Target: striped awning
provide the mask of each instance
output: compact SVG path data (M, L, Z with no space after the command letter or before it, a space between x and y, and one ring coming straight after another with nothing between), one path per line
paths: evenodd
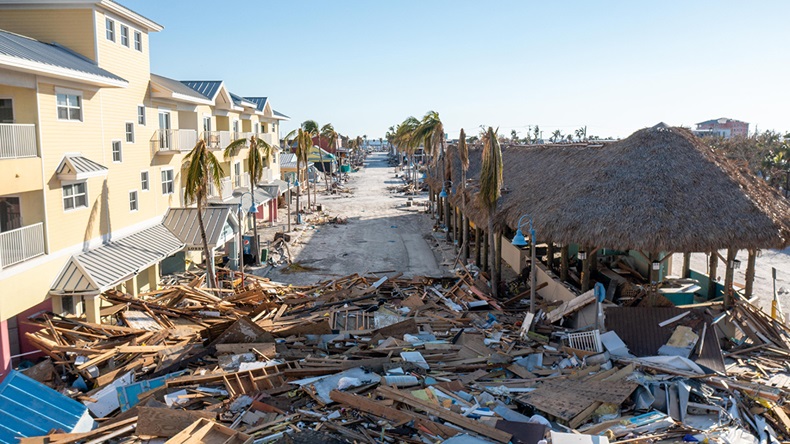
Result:
M161 223L152 227L71 257L51 288L50 294L93 294L100 293L121 283L147 268L159 262L184 248L184 243Z

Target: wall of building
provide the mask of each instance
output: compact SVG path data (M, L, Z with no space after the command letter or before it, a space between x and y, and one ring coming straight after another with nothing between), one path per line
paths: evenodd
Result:
M96 61L96 54L94 42L94 13L91 7L84 9L43 9L27 10L23 9L3 10L0 16L0 29L16 33L49 43L56 42L77 52L92 60Z

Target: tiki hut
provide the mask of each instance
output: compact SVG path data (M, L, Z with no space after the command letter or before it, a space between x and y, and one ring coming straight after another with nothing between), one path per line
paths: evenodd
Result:
M781 248L790 244L790 203L775 190L741 166L720 156L685 129L659 125L636 132L626 139L614 143L594 145L530 145L504 148L504 191L495 221L503 232L506 227L515 229L520 216L527 214L532 217L539 240L550 240L555 243L640 251L653 257L660 252L712 252L722 249L744 249ZM485 226L487 213L475 200L476 184L473 179L467 186L467 216L476 224ZM470 149L469 179L479 177L480 151ZM451 201L459 199L453 195Z

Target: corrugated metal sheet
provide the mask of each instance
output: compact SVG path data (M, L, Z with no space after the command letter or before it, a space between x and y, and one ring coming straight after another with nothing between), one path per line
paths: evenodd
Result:
M290 117L275 110L273 110L273 112L274 116L279 117L285 119L290 119Z
M205 98L210 100L214 100L221 87L223 83L222 81L181 81L181 83L187 86L203 96Z
M93 173L105 171L108 171L108 168L83 156L71 155L66 155L56 171L58 175L63 172L65 167L69 167L75 174Z
M170 208L165 215L163 223L187 248L202 248L203 244L197 216L197 208ZM204 208L203 215L204 228L206 232L207 242L210 248L216 247L220 241L225 224L228 223L230 218L233 225L235 225L235 219L232 218L233 211L227 206L212 207Z
M19 442L19 438L45 435L52 430L60 429L68 433L88 432L93 428L94 422L85 406L74 400L20 373L12 370L0 385L0 443L15 444Z
M256 109L261 112L264 110L266 102L267 102L267 97L244 97L245 100L252 102L256 104Z
M74 256L69 261L53 285L51 291L62 294L103 291L122 282L130 277L182 249L185 245L163 225L159 224L102 246Z
M182 82L159 75L151 73L150 78L153 83L160 85L165 88L176 93L202 100L206 100L207 98L190 87L187 86Z
M126 82L126 80L99 67L90 60L64 47L54 44L50 44L5 31L0 30L0 55L3 55L56 67L93 75L111 80Z
M704 323L708 324L704 344L702 356L691 355L691 359L701 365L717 371L724 371L724 364L719 342L714 329L711 324L712 319L701 310L695 309L685 309L673 307L610 307L605 309L605 325L607 330L615 331L627 346L632 354L639 357L657 355L660 347L665 345L678 325L684 325L693 329L699 336L702 332ZM692 312L679 321L663 327L658 326L662 322L687 311Z
M256 107L257 109L257 104L253 102L249 101L242 97L232 93L229 93L235 105L242 106L252 107Z
M280 165L281 169L290 169L297 170L297 165L296 154L292 153L282 153L280 157Z

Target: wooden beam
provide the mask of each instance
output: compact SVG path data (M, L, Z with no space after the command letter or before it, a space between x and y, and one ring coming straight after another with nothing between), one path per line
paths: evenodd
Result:
M735 259L737 251L731 247L727 251L727 257L725 265L725 282L724 309L730 308L733 294L734 269L732 264Z
M710 253L709 267L708 270L709 282L708 295L708 299L714 299L716 296L716 279L717 275L718 261L719 257L717 252L714 251Z
M567 244L563 244L560 251L561 252L560 265L560 278L561 282L566 282L568 278L569 264L569 248Z
M756 255L756 249L748 249L748 256L747 267L745 277L745 295L746 299L752 298L755 275Z
M691 253L687 252L683 254L683 262L681 276L683 278L690 278L690 267Z

